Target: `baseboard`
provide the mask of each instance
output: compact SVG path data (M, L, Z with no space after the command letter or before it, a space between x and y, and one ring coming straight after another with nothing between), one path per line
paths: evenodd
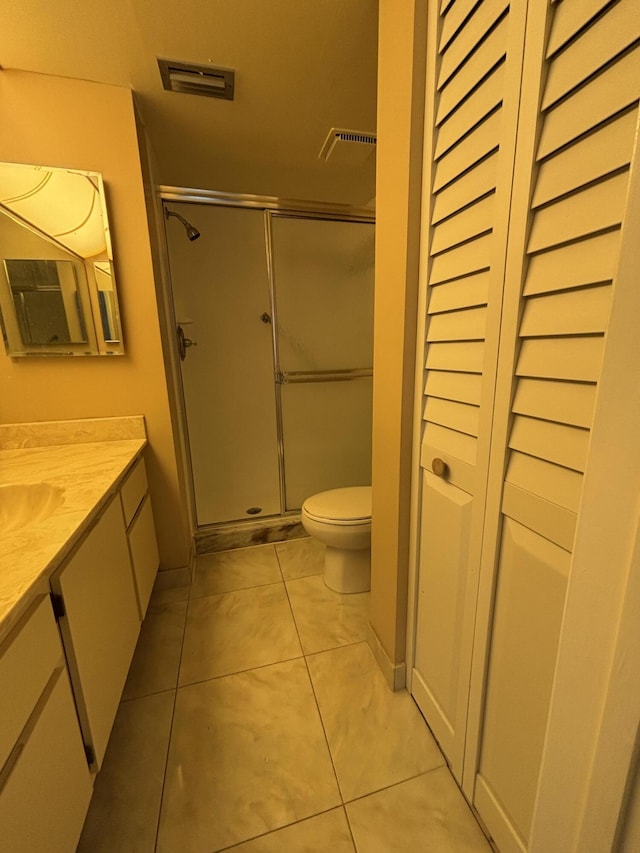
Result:
M157 573L154 585L154 590L161 590L192 585L195 569L195 561L196 555L193 541L192 540L190 551L188 565L183 567L168 569L160 569Z
M367 642L382 673L388 685L392 691L404 689L406 684L406 662L394 664L388 656L372 626L369 623L367 633Z

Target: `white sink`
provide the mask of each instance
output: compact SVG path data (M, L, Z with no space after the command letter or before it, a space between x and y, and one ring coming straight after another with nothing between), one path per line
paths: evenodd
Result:
M17 530L42 521L48 518L59 507L64 503L64 489L43 482L31 484L12 484L0 485L0 535L8 532Z

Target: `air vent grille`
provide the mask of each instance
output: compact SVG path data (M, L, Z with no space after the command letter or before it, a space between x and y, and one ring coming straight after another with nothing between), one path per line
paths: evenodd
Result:
M158 59L158 64L165 89L177 92L233 100L234 96L234 80L235 74L232 69L162 59Z
M345 131L337 131L335 135L336 139L347 142L353 142L374 145L376 144L376 136L372 134L360 133Z
M319 155L320 159L326 162L331 158L337 162L349 165L357 165L365 162L375 150L376 142L376 134L372 133L332 128L326 138Z

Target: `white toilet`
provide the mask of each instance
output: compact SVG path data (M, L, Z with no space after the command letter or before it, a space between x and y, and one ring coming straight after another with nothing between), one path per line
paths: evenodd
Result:
M329 588L340 593L355 593L370 590L371 502L371 486L358 486L331 490L319 493L306 499L302 507L302 524L309 534L326 545L324 581Z

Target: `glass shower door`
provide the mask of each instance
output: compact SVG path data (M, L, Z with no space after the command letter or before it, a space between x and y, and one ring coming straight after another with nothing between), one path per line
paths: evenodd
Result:
M171 219L167 234L176 318L186 337L198 343L187 350L181 366L198 526L280 514L281 503L276 406L273 381L274 369L269 287L266 260L263 211L201 204L193 205L170 202L170 209L193 221L201 233L200 239L190 243L181 224Z
M275 296L276 336L283 453L285 510L298 510L307 496L323 490L353 485L365 485L371 483L371 446L374 262L374 226L371 222L339 221L308 217L270 214L273 279Z

